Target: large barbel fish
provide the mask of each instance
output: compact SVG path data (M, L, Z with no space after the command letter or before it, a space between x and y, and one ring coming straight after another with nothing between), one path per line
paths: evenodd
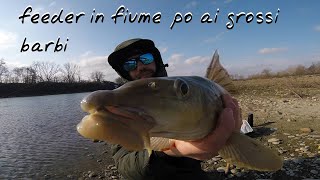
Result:
M213 56L212 60L207 69L206 78L195 76L183 76L151 78L137 80L129 82L118 88L113 90L101 90L93 92L82 100L81 106L84 111L89 113L77 126L78 131L83 137L106 141L112 144L119 144L129 150L161 150L168 149L171 145L171 139L189 141L201 139L210 133L216 126L219 115L223 109L223 103L221 96L234 90L234 86L227 72L221 65L219 61L219 56L216 50ZM226 160L226 162L237 166L260 171L275 171L281 169L283 162L282 158L274 151L251 138L235 131L228 140L226 144L218 153Z

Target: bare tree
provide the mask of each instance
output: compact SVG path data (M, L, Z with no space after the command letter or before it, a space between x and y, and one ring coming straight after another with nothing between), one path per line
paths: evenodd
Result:
M1 59L0 60L0 84L2 82L5 75L9 72L5 62L3 58Z
M78 79L78 82L81 82L81 71L79 66L78 65L78 70L76 74L76 79Z
M14 83L14 77L12 76L12 72L11 71L7 71L9 72L5 73L3 77L4 77L3 82L6 83Z
M91 73L91 78L92 80L97 82L101 82L105 76L103 73L104 72L99 71L95 71Z
M36 70L32 67L31 66L26 68L27 72L27 77L26 75L27 79L24 81L27 83L36 83L37 78L37 74Z
M61 71L63 74L63 78L65 82L71 83L76 82L77 75L81 74L80 73L80 67L78 65L71 63L68 63L64 64L64 69L61 69Z
M22 70L23 68L22 75L22 82L25 83L36 83L37 73L36 75L36 70L34 69L30 66L31 67L23 67ZM50 78L50 81L52 81L55 76L54 74L53 78Z
M61 67L53 62L34 62L32 66L35 68L37 75L40 81L44 81L51 82L54 80L55 75L59 72L60 68Z
M308 67L308 72L311 74L315 74L320 73L320 62L315 63L317 62L313 62L312 65L310 65L309 69Z
M34 69L30 66L31 67L21 67L19 68L17 67L12 70L13 77L13 81L16 83L36 83L37 73L36 75L36 70Z
M262 75L262 76L266 77L270 77L271 75L271 70L269 69L263 69L261 73Z
M22 76L23 72L23 68L19 68L17 67L15 68L11 71L13 75L12 79L13 77L13 82L16 83L22 82L22 78L23 80Z
M315 74L316 72L316 67L315 63L311 63L313 64L308 67L308 72L311 74Z
M302 65L298 65L297 67L296 65L295 72L294 74L297 75L302 75L306 74L306 68Z

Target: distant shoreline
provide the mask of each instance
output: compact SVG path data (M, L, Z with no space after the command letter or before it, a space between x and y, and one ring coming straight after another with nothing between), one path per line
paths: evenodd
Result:
M65 94L74 93L90 92L98 90L114 89L117 85L118 84L112 82L106 81L102 82L84 82L72 83L50 82L44 82L31 84L19 83L0 83L0 98L24 97L38 96L49 95Z

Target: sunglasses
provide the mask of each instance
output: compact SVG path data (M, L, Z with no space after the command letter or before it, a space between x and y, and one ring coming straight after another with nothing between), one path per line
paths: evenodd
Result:
M124 62L123 66L124 70L128 71L128 72L133 70L137 68L138 61L142 62L145 65L147 65L153 62L154 60L154 58L152 54L150 53L145 53L147 54L143 54L138 57L134 58L132 58L128 60L125 62Z

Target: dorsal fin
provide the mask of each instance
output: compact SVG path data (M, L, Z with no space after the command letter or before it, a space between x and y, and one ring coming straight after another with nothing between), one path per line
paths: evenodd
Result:
M236 91L235 85L234 84L229 74L225 68L220 64L218 51L216 50L208 67L207 68L206 77L211 80L218 84L228 91L230 93L235 93Z

